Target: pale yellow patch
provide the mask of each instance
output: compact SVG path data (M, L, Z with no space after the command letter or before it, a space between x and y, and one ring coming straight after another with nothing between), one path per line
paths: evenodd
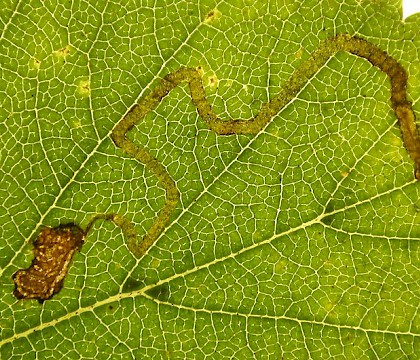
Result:
M161 265L161 261L158 259L154 259L151 264L151 267L156 269L160 267Z
M279 274L284 273L287 269L287 261L285 260L280 260L275 266L275 273Z
M215 8L207 13L204 20L204 23L210 23L215 21L219 19L222 15L222 14L219 10Z
M295 54L296 59L300 59L302 56L304 52L304 51L302 48L298 50Z
M73 120L70 122L72 127L76 129L79 128L81 128L82 124L80 120L78 119L74 119L76 120Z
M337 304L332 302L328 302L324 304L322 304L324 307L327 312L328 310L328 319L330 319L332 320L337 318L337 312L335 309L337 305Z
M80 80L77 86L77 91L79 94L80 95L86 97L90 96L91 92L90 85L90 81L88 80Z
M216 75L211 75L213 76L209 76L207 82L208 82L208 86L213 89L217 88L219 81Z
M401 147L402 145L402 141L401 137L397 136L396 134L394 137L393 135L390 142L393 146L397 147Z
M31 58L33 59L30 59L29 64L30 68L34 69L35 70L39 70L41 65L41 61L35 58Z
M201 65L200 65L196 67L197 72L202 76L203 76L204 72L204 67Z
M64 59L70 54L74 51L73 50L72 46L68 45L63 48L55 51L54 50L53 54L56 58L60 59Z
M336 304L331 302L326 302L324 305L325 310L329 311L333 309L334 308Z
M344 178L348 177L349 173L348 171L342 171L341 174L342 177Z
M324 268L329 270L330 269L334 267L332 262L330 260L326 260L324 263Z

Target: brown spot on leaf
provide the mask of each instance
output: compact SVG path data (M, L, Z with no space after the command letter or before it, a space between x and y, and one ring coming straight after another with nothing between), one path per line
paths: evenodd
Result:
M221 16L221 12L219 10L215 9L209 11L205 17L204 21L205 23L209 23L214 21L220 18Z
M17 271L13 276L15 286L14 295L19 299L38 299L39 302L50 299L53 295L59 292L68 270L73 256L76 251L79 251L83 243L85 235L84 231L76 225L72 224L66 224L53 228L45 227L41 231L34 243L34 258L31 265L28 269L22 269Z

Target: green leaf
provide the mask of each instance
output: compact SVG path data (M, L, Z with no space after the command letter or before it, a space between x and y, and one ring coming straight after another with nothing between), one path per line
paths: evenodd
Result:
M0 202L0 359L66 358L85 359L201 358L346 359L415 359L420 337L419 296L420 184L413 177L413 163L404 147L390 99L390 78L362 58L341 51L331 58L301 90L257 135L217 135L208 128L192 103L187 85L176 88L128 134L130 141L145 148L163 164L175 182L182 198L164 231L144 257L138 259L129 251L123 231L110 221L96 221L79 253L75 256L61 291L45 303L14 298L12 274L29 266L33 257L32 242L43 227L73 222L84 228L96 214L115 213L131 220L140 239L144 235L165 203L165 193L151 170L116 147L109 134L141 96L149 93L164 76L182 67L201 68L208 101L222 119L249 119L258 113L262 105L275 97L292 73L316 50L322 41L344 32L370 41L401 63L408 73L408 96L416 113L420 113L420 54L419 16L414 16L402 23L400 1L364 1L306 0L190 2L168 1L56 2L36 1L11 1L0 8L0 91L1 95Z

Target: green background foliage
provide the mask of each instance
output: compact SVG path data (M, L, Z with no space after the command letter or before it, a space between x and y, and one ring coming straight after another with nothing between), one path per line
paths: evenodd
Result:
M207 97L221 118L250 118L273 96L298 65L325 39L339 33L355 34L375 44L400 61L409 73L409 97L420 114L420 53L419 16L401 22L400 0L323 1L143 1L93 2L9 1L1 7L0 70L0 162L0 359L64 358L85 359L182 358L387 359L416 358L415 349L420 347L419 288L420 190L391 108L389 79L365 60L342 52L333 57L259 135L217 136L206 128L193 107L186 87L177 88L129 134L131 140L146 148L165 165L181 192L181 201L165 232L142 259L136 259L128 250L122 231L109 221L97 222L73 262L61 292L41 305L35 301L17 301L13 296L12 273L29 265L33 256L31 242L43 227L72 222L85 226L96 213L118 213L132 220L140 237L144 234L165 201L164 193L150 171L115 147L109 136L113 127L142 94L149 91L162 77L181 66L202 67Z

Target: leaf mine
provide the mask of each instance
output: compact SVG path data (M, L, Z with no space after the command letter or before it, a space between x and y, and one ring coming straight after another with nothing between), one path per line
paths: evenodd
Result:
M145 116L156 107L169 92L185 82L189 87L192 102L196 107L198 113L209 129L220 135L243 134L257 134L288 104L327 61L339 51L344 51L365 59L387 75L391 82L391 104L399 123L405 148L415 164L415 178L420 180L420 142L416 122L416 117L413 111L411 103L407 99L407 75L402 65L375 45L363 39L346 34L341 34L323 41L317 49L294 72L279 90L278 95L262 106L259 112L253 119L247 120L238 119L222 120L214 112L211 105L206 98L201 69L196 69L183 67L165 76L161 81L151 92L140 99L138 103L131 108L126 115L115 127L112 133L112 138L117 147L146 166L155 175L166 192L166 203L141 241L134 243L132 233L130 237L130 247L134 254L139 257L143 256L150 246L156 241L174 212L179 200L180 195L174 181L161 162L154 158L146 149L135 144L126 137L127 133L136 125L140 123Z
M84 241L85 233L79 226L72 224L66 224L53 228L47 227L43 228L34 243L34 258L30 267L26 269L18 270L13 276L15 287L14 294L17 299L37 299L40 303L51 298L55 294L61 290L64 280L67 274L74 254L79 251Z

